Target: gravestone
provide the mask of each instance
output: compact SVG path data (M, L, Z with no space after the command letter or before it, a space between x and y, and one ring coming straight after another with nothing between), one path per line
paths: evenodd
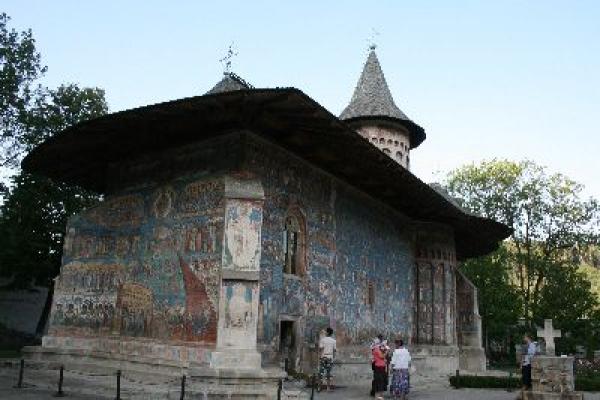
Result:
M554 339L555 337L560 338L561 336L561 331L553 328L551 319L544 319L544 329L537 329L537 336L543 338L545 342L546 350L545 354L548 356L555 356L555 344Z
M551 319L544 320L544 328L537 331L537 336L543 338L546 344L546 350L545 355L537 355L533 357L531 366L532 368L532 391L527 391L523 393L523 398L527 400L550 400L557 399L568 400L583 399L583 394L574 391L573 357L555 357L555 349L554 338L561 337L561 331L553 328Z

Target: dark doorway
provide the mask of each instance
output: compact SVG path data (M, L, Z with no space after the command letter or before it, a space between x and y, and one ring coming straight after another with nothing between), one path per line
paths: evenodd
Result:
M280 352L281 358L284 363L287 372L292 372L295 370L296 358L296 342L295 321L280 321Z

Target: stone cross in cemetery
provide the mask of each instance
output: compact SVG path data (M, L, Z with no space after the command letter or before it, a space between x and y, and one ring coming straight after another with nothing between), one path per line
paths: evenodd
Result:
M546 356L555 356L555 347L554 338L561 338L561 330L554 330L552 323L552 319L544 319L544 329L537 329L537 336L543 338L545 342L546 346Z

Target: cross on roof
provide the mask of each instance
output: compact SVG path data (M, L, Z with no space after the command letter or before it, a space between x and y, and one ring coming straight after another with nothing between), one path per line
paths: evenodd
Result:
M552 319L544 319L544 329L537 329L537 336L543 338L546 344L546 355L551 356L555 356L555 347L554 338L561 338L561 330L557 330L553 329Z
M376 41L377 36L379 36L379 32L372 28L371 33L371 34L368 39L369 46L369 50L375 50L377 46Z
M229 46L226 55L221 59L219 61L224 64L224 74L229 74L231 71L232 58L238 55L238 54L234 49L234 43L232 42Z

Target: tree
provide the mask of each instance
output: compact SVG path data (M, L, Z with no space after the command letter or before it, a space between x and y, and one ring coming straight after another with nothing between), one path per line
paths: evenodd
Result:
M78 188L62 184L56 184L49 179L25 173L21 173L13 177L12 187L9 191L7 199L1 208L0 223L0 275L11 280L10 288L28 288L34 285L49 286L53 278L58 274L61 262L64 231L68 217L81 210L98 202L98 196L92 193L88 193Z
M589 316L598 304L584 276L577 271L574 254L577 249L588 248L598 242L599 232L600 208L596 199L584 199L582 195L583 186L560 174L549 174L546 169L530 161L517 162L493 160L458 168L447 176L446 188L468 211L503 222L514 229L511 239L503 244L509 255L503 259L509 273L506 283L516 288L520 305L519 314L531 324L540 323L542 319L552 317L567 326ZM466 262L467 275L471 278L477 267ZM560 302L555 298L560 292L562 299L578 300Z
M51 181L50 179L21 172L12 177L12 187L6 191L5 202L0 208L0 275L12 278L11 287L26 287L33 283L46 286L59 271L62 254L63 237L68 217L96 203L99 199L99 195L79 188ZM36 101L36 105L23 120L27 122L22 130L23 134L20 138L22 148L28 150L54 134L75 123L105 114L108 109L104 96L104 91L96 88L80 88L75 84L61 86L55 90L46 90L44 96Z
M2 157L0 157L0 166L10 165L14 166L18 162L17 158L21 151L21 144L19 139L23 133L24 126L23 121L39 94L40 87L34 83L46 72L46 67L41 64L41 57L35 46L35 41L31 30L19 32L7 26L11 18L3 12L0 16L0 149L2 149Z
M41 65L41 55L37 52L31 29L20 33L7 26L10 19L6 14L0 14L0 143L0 167L15 169L25 153L63 129L87 119L98 117L107 113L108 109L103 90L96 88L82 88L74 84L63 85L53 90L35 83L47 69ZM17 171L11 179L12 185L0 184L0 196L5 200L0 207L0 276L11 278L8 287L30 288L33 284L51 286L45 308L38 325L38 334L43 327L50 309L52 290L52 279L59 273L66 222L70 216L98 202L100 198L98 194L29 174Z
M490 351L490 340L495 340L507 337L508 332L507 327L514 326L518 321L521 302L517 288L510 283L509 259L512 255L506 245L501 247L495 252L486 256L468 260L461 266L461 270L473 283L478 288L479 312L482 318L482 326L485 348Z

